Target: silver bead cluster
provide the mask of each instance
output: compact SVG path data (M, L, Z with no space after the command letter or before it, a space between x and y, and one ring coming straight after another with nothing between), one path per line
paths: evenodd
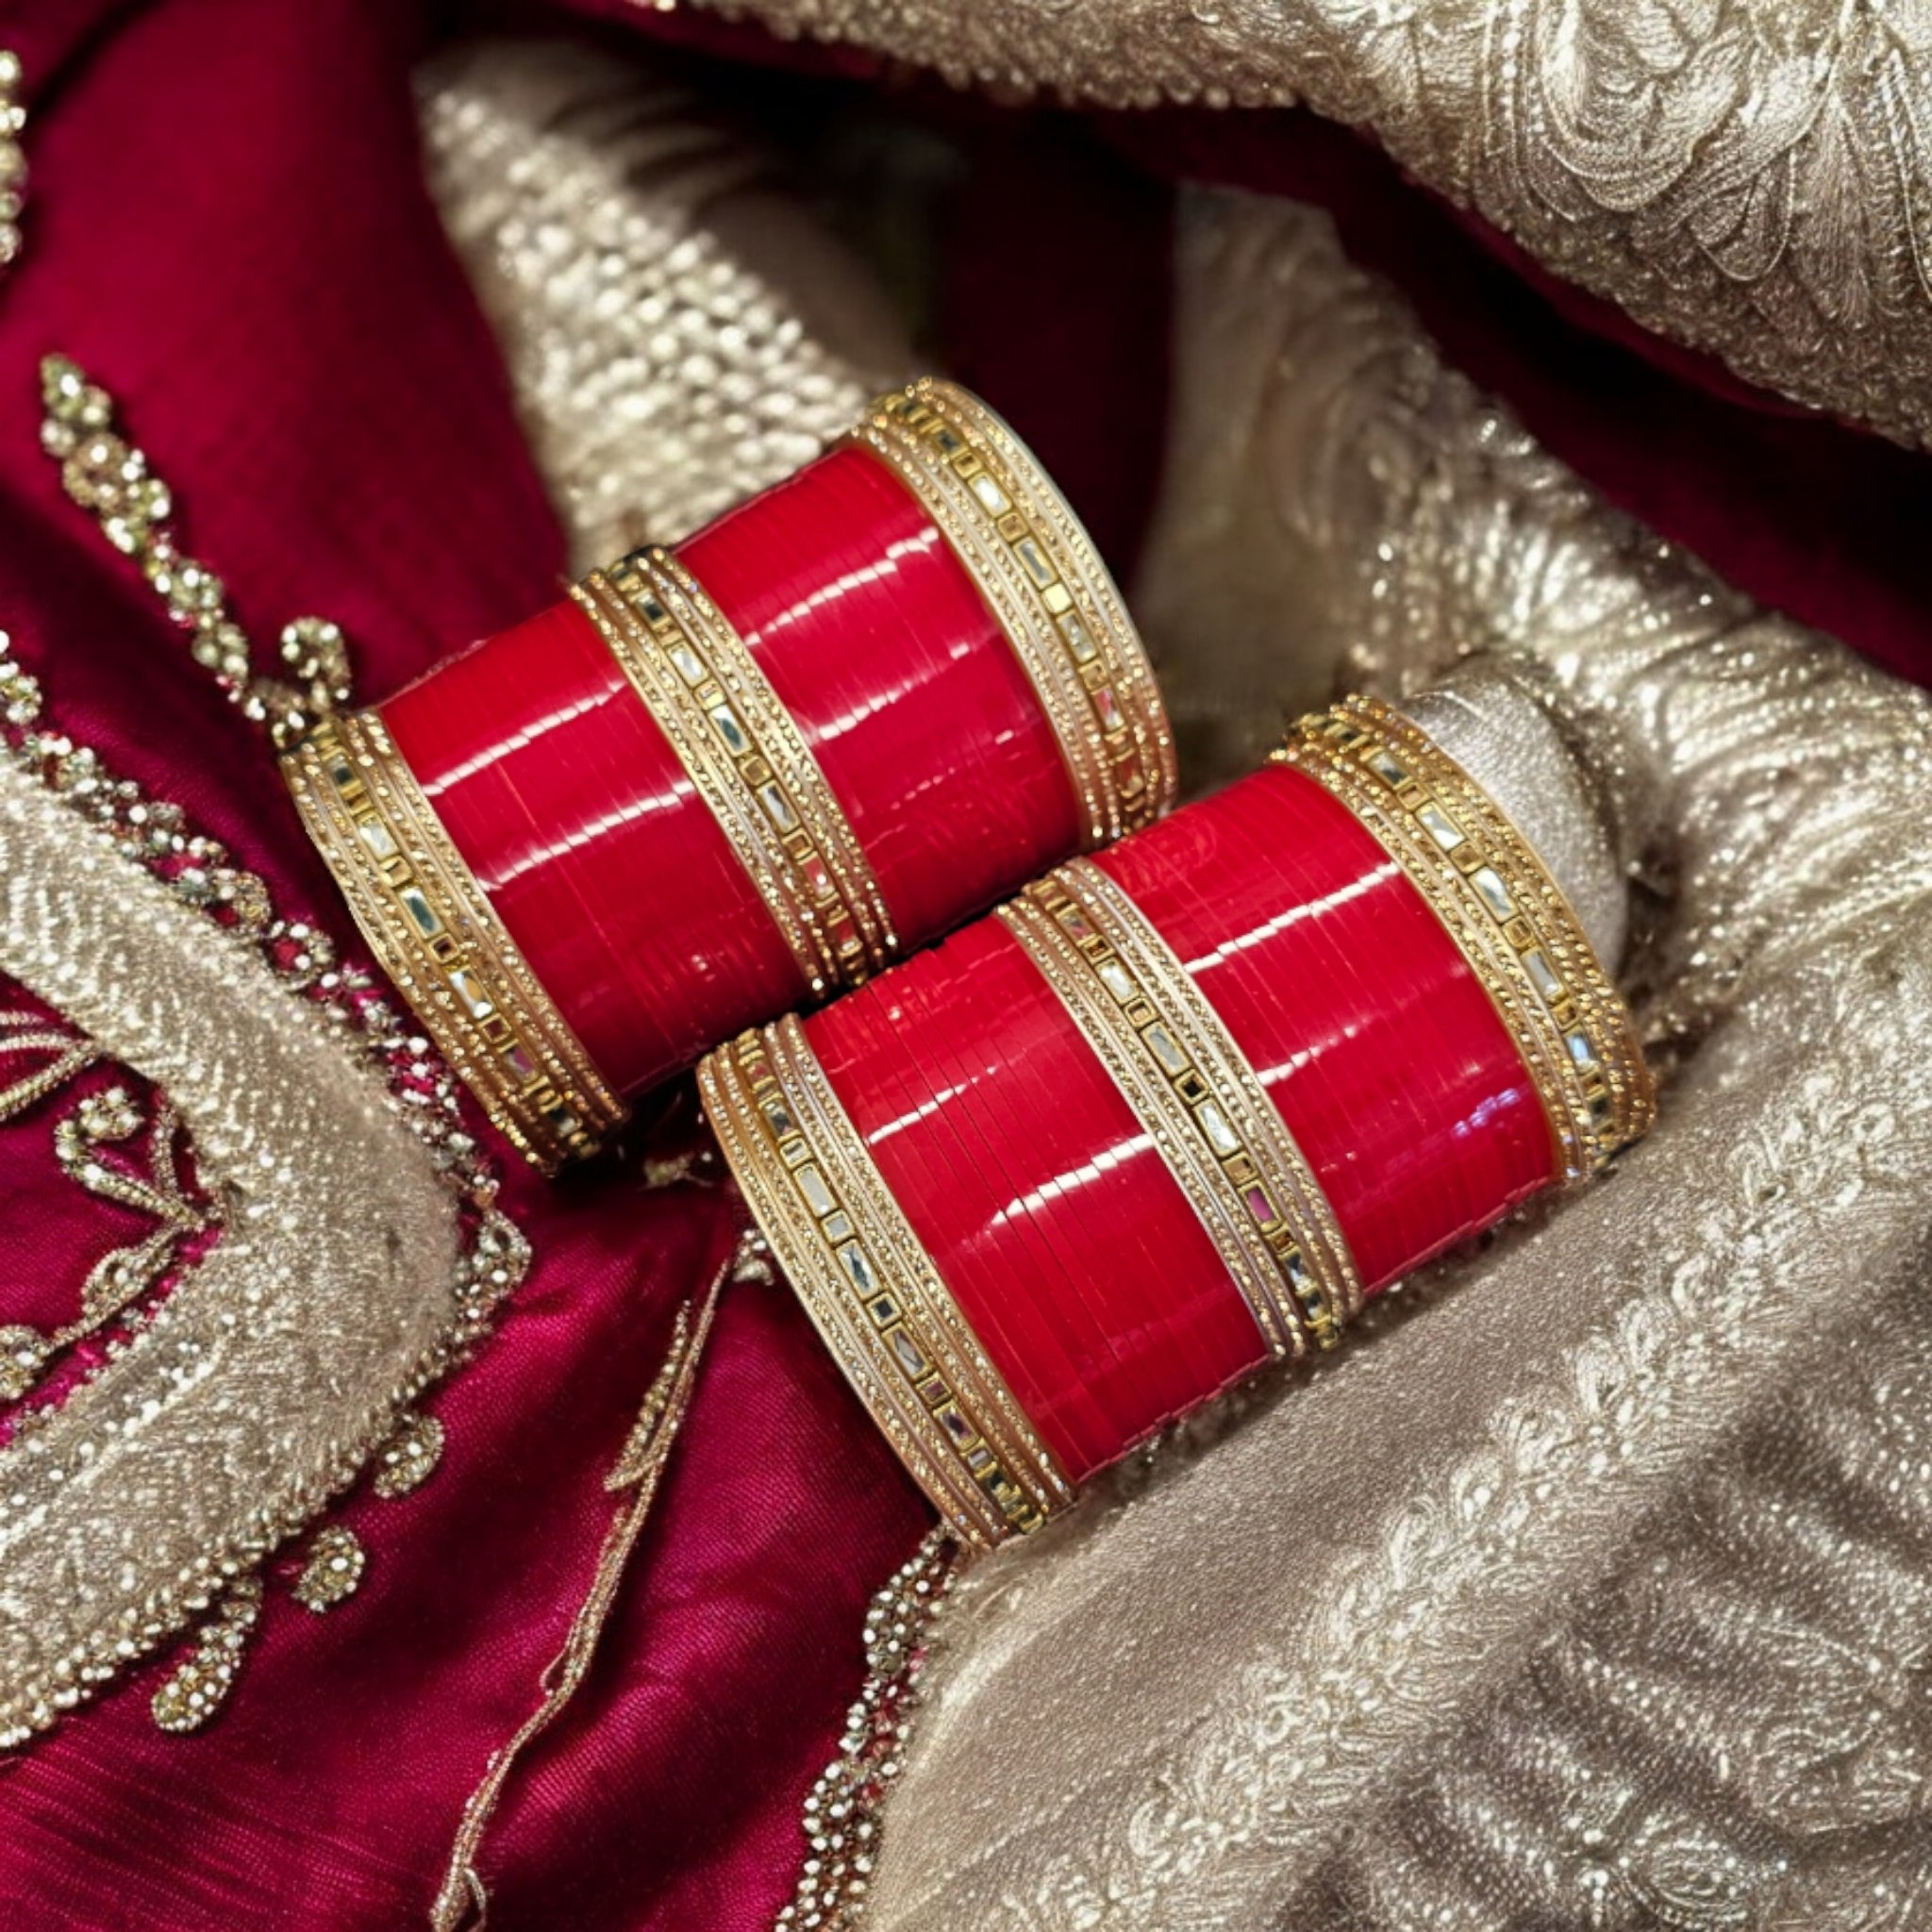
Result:
M880 1813L887 1793L899 1774L911 1729L933 1623L962 1558L958 1546L944 1530L935 1530L870 1603L864 1631L868 1673L858 1699L850 1709L837 1757L821 1773L802 1808L808 1851L793 1898L777 1916L775 1932L846 1932L864 1913L881 1825Z

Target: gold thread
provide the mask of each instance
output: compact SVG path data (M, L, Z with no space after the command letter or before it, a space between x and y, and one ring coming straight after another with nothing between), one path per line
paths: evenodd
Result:
M529 967L446 834L375 712L358 712L325 721L281 761L284 775L308 832L327 863L377 958L499 1129L544 1172L591 1152L625 1111Z
M898 944L891 911L855 833L791 717L742 640L682 563L655 545L633 553L573 590L675 753L757 890L816 996L860 983L894 957Z
M0 637L0 864L17 914L0 932L7 971L53 1001L99 1055L148 1078L205 1131L193 1151L208 1196L255 1202L244 1240L221 1239L184 1257L176 1283L52 1406L41 1405L0 1456L0 1535L15 1556L13 1641L0 1674L0 1750L13 1750L196 1621L237 1579L352 1483L396 1416L486 1340L493 1311L527 1268L528 1244L495 1205L499 1176L468 1131L453 1077L363 972L340 966L330 935L277 914L268 890L221 845L42 720L40 693ZM188 1676L171 1676L155 1715L173 1724L212 1708L204 1629ZM105 1092L98 1129L116 1139L118 1105Z
M1359 1278L1345 1239L1316 1177L1224 1023L1132 898L1094 865L1076 860L1031 886L998 914L1046 980L1156 1145L1246 1301L1272 1355L1293 1356L1333 1345L1362 1300Z
M1327 712L1305 717L1272 759L1305 772L1339 798L1390 853L1437 914L1488 993L1520 1051L1541 1097L1566 1181L1583 1179L1647 1128L1655 1115L1655 1091L1628 1008L1598 960L1573 909L1530 844L1468 774L1407 718L1375 698L1355 695Z
M605 1491L624 1498L608 1526L586 1591L561 1647L539 1675L540 1699L506 1743L491 1755L478 1784L464 1803L458 1827L428 1917L432 1932L458 1932L462 1926L482 1927L488 1916L489 1893L477 1859L505 1789L524 1763L524 1753L562 1714L588 1674L638 1541L649 1520L689 1409L717 1307L727 1280L739 1278L743 1241L740 1251L717 1269L707 1288L681 1306L675 1319L669 1348L645 1395L624 1448L604 1481Z
M1072 1487L980 1343L832 1090L797 1020L788 1018L713 1052L699 1067L699 1080L708 1117L760 1228L832 1354L902 1459L956 1534L981 1548L1032 1528L1073 1499Z
M926 508L1003 628L1053 728L1082 808L1084 850L1095 849L1159 817L1174 802L1177 781L1173 734L1142 644L1115 586L1081 526L1037 462L994 413L954 384L925 377L879 398L848 441L882 458Z
M91 1267L80 1290L78 1312L72 1321L43 1329L28 1324L0 1324L0 1401L25 1396L60 1353L123 1319L180 1263L183 1242L223 1224L221 1208L182 1178L187 1135L178 1115L164 1094L139 1103L125 1086L116 1084L86 1095L54 1125L55 1155L61 1171L77 1186L153 1222L147 1232L106 1254ZM0 1089L0 1122L54 1092L101 1058L96 1045L32 1013L0 1012L0 1065L17 1054L38 1052L52 1056L31 1073Z
M290 1588L294 1600L313 1615L324 1615L350 1598L360 1588L369 1561L367 1549L354 1530L340 1523L323 1526L311 1539L301 1571Z
M233 1691L253 1633L260 1618L264 1591L259 1574L243 1574L228 1587L193 1638L192 1649L172 1670L151 1697L149 1708L153 1723L163 1732L179 1736L198 1731L219 1713Z

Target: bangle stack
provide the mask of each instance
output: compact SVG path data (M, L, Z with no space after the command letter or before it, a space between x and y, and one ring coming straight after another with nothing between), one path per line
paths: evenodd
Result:
M1355 699L1299 724L1276 762L1094 858L1063 864L997 911L817 1014L744 1035L700 1067L706 1109L756 1218L858 1394L957 1534L981 1546L1030 1529L1062 1508L1091 1474L1265 1361L1330 1346L1365 1297L1547 1187L1590 1174L1649 1124L1654 1096L1630 1016L1542 862L1474 779L1409 721L1377 701Z
M452 659L378 709L338 720L284 760L297 806L377 958L504 1133L546 1170L593 1150L623 1115L622 1098L652 1087L743 1026L856 985L1062 859L1154 822L1175 795L1174 742L1141 642L1098 556L1043 472L998 417L953 385L926 378L880 399L852 434L812 464L675 548L644 548L587 577L565 602ZM385 836L408 843L410 885L397 889Z

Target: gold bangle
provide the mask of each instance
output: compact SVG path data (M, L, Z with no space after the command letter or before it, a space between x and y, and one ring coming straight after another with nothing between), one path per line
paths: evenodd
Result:
M375 712L358 712L324 722L281 760L283 774L309 835L336 878L375 958L497 1127L547 1174L568 1158L586 1156L626 1112L532 972L440 822Z
M669 552L654 546L637 551L573 590L675 753L757 890L815 996L859 983L892 958L898 941L881 890L846 817L795 724L741 639L691 575Z
M1125 891L1091 862L1077 861L1055 871L1000 910L1000 916L1041 973L1157 1146L1250 1307L1271 1354L1280 1357L1332 1346L1363 1297L1348 1244L1316 1177L1232 1036L1171 949Z
M1358 695L1301 721L1273 759L1304 771L1337 797L1393 858L1442 923L1509 1029L1540 1094L1566 1181L1583 1179L1647 1128L1655 1114L1655 1091L1629 1010L1598 960L1572 908L1528 842L1469 774L1412 723L1377 699Z
M1172 807L1177 788L1174 738L1142 645L1115 586L1083 529L1037 462L994 413L953 384L927 377L878 399L848 441L869 449L890 465L932 517L1008 638L1054 731L1082 808L1084 850L1096 849L1150 822Z
M945 1521L967 1541L982 1547L1027 1531L1073 1500L1072 1487L984 1349L893 1196L833 1090L795 1017L745 1034L702 1061L698 1076L707 1116L761 1231L848 1380Z

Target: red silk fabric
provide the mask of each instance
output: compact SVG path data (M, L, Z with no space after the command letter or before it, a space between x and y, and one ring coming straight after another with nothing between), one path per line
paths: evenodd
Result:
M476 646L390 700L382 711L403 756L525 958L608 1081L625 1093L651 1089L721 1040L802 1002L808 987L764 903L673 748L587 614L568 600ZM1056 740L1012 647L919 500L870 452L840 448L739 507L678 547L678 556L748 647L792 718L871 865L904 947L925 942L1078 847L1077 803Z
M1255 1320L1177 1181L1055 991L998 919L987 918L807 1021L807 1033L889 1187L1026 1413L1076 1482L1259 1365L1267 1352ZM1274 766L1126 841L1099 858L1173 950L1246 1057L1328 1197L1370 1293L1503 1215L1556 1174L1553 1134L1512 1038L1456 945L1407 875L1340 802L1303 774Z

